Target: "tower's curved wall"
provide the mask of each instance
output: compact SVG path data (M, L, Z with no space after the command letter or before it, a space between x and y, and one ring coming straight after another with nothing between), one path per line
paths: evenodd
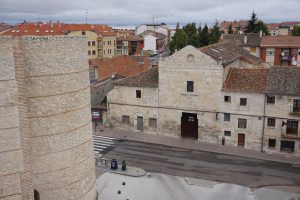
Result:
M33 182L33 186L40 194L41 199L53 200L62 199L95 199L95 177L94 160L92 148L92 130L90 108L90 101L89 78L87 54L87 42L85 38L81 37L60 36L50 37L23 37L23 46L27 93L28 119L30 132Z

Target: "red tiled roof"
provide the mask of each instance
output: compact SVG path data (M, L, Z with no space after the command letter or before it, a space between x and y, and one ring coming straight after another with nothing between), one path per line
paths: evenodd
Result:
M113 84L118 85L132 87L150 87L154 88L158 87L158 67L154 67L152 68L147 70L136 75L126 78L117 81Z
M261 47L300 47L300 36L264 36L262 39L261 43Z
M23 24L19 24L10 30L3 33L2 35L10 35L14 36L29 35L43 36L48 35L63 35L63 28L65 25L66 24L58 23L21 23Z
M141 37L137 35L131 35L127 37L118 37L117 40L120 41L141 41L145 40Z
M90 67L98 66L99 79L101 79L116 73L119 74L124 75L125 77L134 75L148 69L148 60L146 57L126 56L117 56L119 57L99 59L101 58L92 59L90 62ZM143 64L140 64L139 61L143 61Z
M14 26L4 23L0 23L0 32L1 32L5 31L14 27Z
M231 24L233 28L240 27L244 28L244 26L245 28L248 22L247 20L241 20L239 21L232 22L228 21L229 22L225 21L221 22L220 28L222 29L226 28L227 29Z
M63 35L70 31L93 31L104 36L115 36L116 34L111 27L110 27L106 25L82 24L75 24L53 23L40 23L42 22L34 23L30 23L26 22L26 23L19 24L14 28L9 31L7 31L1 35L11 35L15 36L28 35L34 35L38 36L51 35Z
M224 91L235 92L249 92L260 93L264 93L265 90L267 85L269 69L265 68L230 68L226 79L224 83L223 88Z

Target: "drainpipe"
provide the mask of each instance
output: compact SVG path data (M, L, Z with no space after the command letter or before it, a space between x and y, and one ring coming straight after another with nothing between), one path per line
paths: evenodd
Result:
M264 141L263 143L264 140L264 136L265 124L265 112L266 100L266 96L264 93L264 97L263 112L263 124L262 131L261 146L261 152L263 152Z

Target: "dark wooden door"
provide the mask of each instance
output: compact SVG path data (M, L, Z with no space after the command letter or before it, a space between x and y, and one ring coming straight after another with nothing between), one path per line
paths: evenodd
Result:
M244 147L245 145L245 134L243 134L239 133L238 136L238 146L240 146Z
M143 117L137 117L137 130L143 131Z
M197 139L198 137L198 123L197 114L191 113L182 113L181 122L181 136L184 137L189 137Z

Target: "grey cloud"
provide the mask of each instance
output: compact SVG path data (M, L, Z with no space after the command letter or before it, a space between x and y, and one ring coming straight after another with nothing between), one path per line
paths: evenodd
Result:
M250 19L249 18L253 9L258 13L258 17L269 22L293 20L300 20L300 0L294 0L225 0L147 0L140 1L134 0L77 0L71 1L67 0L0 0L0 21L12 23L18 23L25 19L29 21L35 21L38 19L46 21L53 20L58 20L70 23L85 23L85 9L88 9L88 23L101 23L115 25L136 25L142 23L151 23L151 15L163 16L157 22L163 21L170 24L193 22L200 23L213 23L217 18L219 21L226 20Z

